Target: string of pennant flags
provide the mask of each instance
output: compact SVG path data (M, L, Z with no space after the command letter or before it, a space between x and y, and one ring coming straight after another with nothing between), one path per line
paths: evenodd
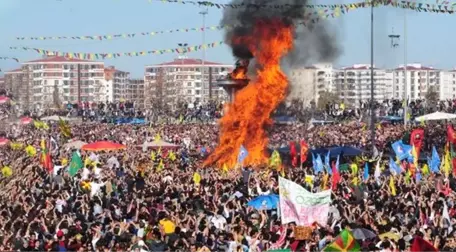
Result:
M19 59L11 57L0 57L0 60L13 60L17 62L19 62Z
M254 8L258 9L261 8L270 8L277 9L294 7L297 8L304 8L308 9L317 8L329 8L333 9L338 8L347 8L369 7L373 4L376 6L388 6L388 5L399 8L405 8L420 11L424 11L446 13L453 13L456 8L456 3L451 3L448 1L442 1L441 3L437 0L435 4L423 3L419 3L414 0L370 0L353 3L341 4L317 4L309 5L272 4L254 4L250 3L230 4L222 4L209 1L174 0L148 0L149 2L176 3L194 5L202 7L212 7L220 9L231 8Z
M133 38L141 36L153 36L170 33L191 32L199 32L220 30L233 28L232 26L227 25L223 26L212 26L192 28L183 28L159 31L115 34L95 35L73 36L46 36L24 37L16 37L16 40L65 40L69 39L74 40L102 40L125 39ZM371 6L371 2L357 2L359 3L343 4L329 4L306 5L306 6L310 11L304 16L304 20L299 24L302 25L313 24L323 19L334 18L348 13L349 11L361 8L366 8ZM383 0L374 2L375 6L390 6L410 9L419 12L423 12L446 13L451 14L456 11L456 3L451 5L447 1L437 4L420 3L408 1ZM214 6L221 5L225 6L232 6L228 4L217 4L206 1L202 2L192 1L170 0L155 0L158 1L168 3L176 3ZM279 8L289 7L289 5L274 5L274 7ZM252 4L240 4L240 6L248 7ZM265 5L254 5L260 7Z
M212 26L193 28L182 28L160 31L150 32L128 33L108 35L97 35L75 36L55 36L23 37L16 37L16 40L64 40L68 39L75 40L109 40L123 38L133 38L141 36L153 36L162 34L184 32L202 32L210 30L214 31L215 30L231 29L235 27L227 24L222 26ZM338 17L343 14L347 13L348 11L341 9L322 9L309 12L305 15L303 21L300 22L299 25L305 25L318 22L321 19L326 19L330 17Z
M446 6L450 5L450 1L442 1L441 3L437 0L435 4L417 3L416 0L366 0L354 3L342 4L302 4L304 5L296 4L270 4L250 3L228 4L215 3L210 1L202 1L180 0L147 0L151 3L154 2L171 3L175 3L193 5L207 7L212 7L220 9L231 8L271 8L275 9L295 7L296 8L304 8L308 9L315 8L343 8L355 6L359 6L370 7L371 4L378 5L397 5L394 7L401 7L405 8L412 7L412 5L421 5L421 7L425 6L434 8L439 5L442 6Z
M64 52L48 50L38 48L22 47L10 47L11 50L16 50L33 51L37 53L42 55L53 56L62 56L68 58L72 58L84 60L92 60L107 59L123 57L127 56L131 57L138 56L144 56L153 54L157 55L169 53L178 53L180 54L190 52L198 51L202 49L214 48L223 44L223 41L216 42L194 46L181 47L177 48L157 50L130 52L104 53L91 53L69 52Z

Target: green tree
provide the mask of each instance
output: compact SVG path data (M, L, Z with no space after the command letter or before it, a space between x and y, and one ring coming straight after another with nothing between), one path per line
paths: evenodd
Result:
M429 104L435 104L437 103L439 99L439 95L434 86L430 86L427 91L426 95L425 96L426 100L428 103Z
M322 109L324 109L327 103L339 103L340 101L340 100L339 96L335 93L334 93L327 91L323 91L319 93L319 97L317 103L317 108Z

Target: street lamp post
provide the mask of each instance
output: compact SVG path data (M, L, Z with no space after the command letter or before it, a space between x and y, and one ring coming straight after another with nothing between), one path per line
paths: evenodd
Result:
M202 37L202 64L201 71L202 75L201 80L201 86L204 88L202 89L206 89L205 84L205 67L206 53L205 36L206 30L205 23L205 17L208 13L208 9L207 7L198 13L201 15L202 15L202 30L203 28Z
M371 97L370 105L371 119L371 123L370 127L371 133L371 137L372 151L376 150L375 149L375 124L374 93L374 0L372 0L371 3L371 46L370 50L371 56L371 73L370 71L371 83L370 89Z
M407 15L406 8L404 8L404 90L405 88L404 95L405 102L404 107L404 126L406 129L407 125L408 103L408 90L407 71Z

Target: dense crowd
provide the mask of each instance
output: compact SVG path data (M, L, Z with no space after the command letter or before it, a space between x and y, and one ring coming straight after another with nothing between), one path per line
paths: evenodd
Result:
M184 109L169 116L173 118L186 117L179 124L115 125L95 121L71 125L71 139L65 137L57 124L51 125L49 130L37 129L32 125L18 125L5 129L1 136L13 142L22 144L22 148L14 148L10 145L0 146L0 166L2 173L0 180L0 251L200 251L257 252L290 247L293 251L322 251L343 230L367 230L376 235L369 237L355 237L364 251L408 251L415 237L420 236L442 252L456 250L454 226L456 213L455 182L453 175L423 173L419 180L405 172L396 176L392 186L390 180L389 155L392 155L391 143L404 137L412 128L404 129L403 125L388 122L376 124L376 147L384 156L373 160L368 152L360 157L342 156L340 160L340 182L328 179L325 173L316 174L312 181L307 181L307 175L314 173L311 158L297 167L291 167L288 153L281 153L286 167L283 172L271 167L242 167L225 171L218 167L202 167L203 159L216 147L218 139L218 127L211 123L191 123L190 117L204 113L213 118L221 117L222 107L216 104ZM326 225L314 223L311 237L305 240L296 239L294 223L281 225L279 210L256 209L246 205L250 200L261 195L279 194L278 176L284 176L315 193L331 188L331 209ZM328 146L351 146L368 149L371 144L369 126L361 121L346 116L345 120L322 125L298 123L290 125L274 125L268 129L270 149L288 147L291 141L305 140L311 149ZM419 125L426 130L420 156L429 156L434 145L442 155L446 139L446 125L440 124ZM76 141L91 143L101 140L116 142L126 145L126 150L92 152L70 147ZM54 168L48 172L40 162L40 140L50 137L56 142L50 149ZM152 142L158 135L165 141L178 146L173 152L176 158L170 158L170 149L144 149L144 142ZM73 176L68 171L74 152L79 152L84 167ZM102 108L96 107L97 111L126 111L116 106L106 105ZM35 155L25 150L29 145L36 149ZM328 115L341 108L331 105ZM368 167L369 178L364 178L364 167ZM374 174L379 167L381 174ZM357 118L363 113L355 112Z

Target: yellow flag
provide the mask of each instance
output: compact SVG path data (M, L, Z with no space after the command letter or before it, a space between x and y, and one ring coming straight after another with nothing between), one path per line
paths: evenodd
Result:
M195 172L193 175L193 180L196 185L199 185L201 180L201 177L199 173Z
M396 196L396 189L394 181L393 176L390 176L390 180L389 185L391 192L392 195L395 196Z
M312 188L313 186L314 176L310 175L305 175L305 182L311 186Z
M322 185L323 183L323 188L321 189L326 190L327 188L327 184L329 179L329 175L330 174L326 173L325 174L323 177L323 181Z
M18 142L11 142L10 145L11 149L16 150L21 150L23 148L23 144Z
M352 182L352 184L356 186L359 185L359 179L357 176L353 178L351 182Z
M358 174L358 168L357 164L353 163L350 165L350 169L351 168L353 174L356 175Z
M228 173L228 167L226 163L224 163L222 169L223 173L226 173L224 174Z
M421 117L420 121L420 125L423 126L427 125L426 124L423 117L422 119Z
M444 160L443 169L445 175L448 179L450 173L451 159L449 150L448 145L445 148Z
M155 161L156 157L156 155L154 151L152 151L151 154L151 160L154 161Z
M413 155L415 169L418 168L418 158L419 158L417 154L415 146L412 146L412 157Z
M282 161L281 160L279 152L276 150L275 149L270 157L269 162L269 166L277 169L277 170L281 168Z
M3 176L6 177L10 177L12 174L13 173L11 168L8 166L4 166L1 171Z
M408 169L405 175L405 183L408 184L410 183L411 177L411 171L409 170Z
M25 150L26 152L29 157L33 157L35 156L37 152L35 148L33 146L29 145L25 148Z
M157 172L161 172L164 168L163 160L160 160L159 164L158 165L156 170Z
M422 174L425 175L429 174L430 173L429 168L427 164L424 164L422 168Z
M92 162L87 156L84 161L84 166L87 167L91 165Z
M61 162L62 166L66 166L68 163L68 159L64 158L62 158Z
M168 159L172 161L175 161L176 159L176 157L173 151L171 150L168 154Z
M179 118L179 123L183 123L184 119L184 116L181 114Z
M161 140L161 137L159 133L157 133L154 137L154 142L157 142Z

